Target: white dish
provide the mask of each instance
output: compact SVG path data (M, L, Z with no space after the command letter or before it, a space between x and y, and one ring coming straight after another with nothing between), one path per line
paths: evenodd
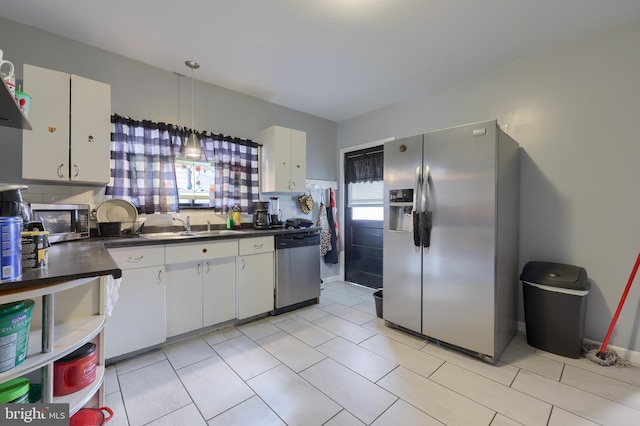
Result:
M138 216L136 207L128 201L123 199L111 199L105 201L99 205L96 211L96 218L98 222L135 222Z

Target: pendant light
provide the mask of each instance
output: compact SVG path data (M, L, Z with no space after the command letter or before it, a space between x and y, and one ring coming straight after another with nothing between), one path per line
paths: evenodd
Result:
M186 158L195 159L199 159L201 156L201 150L200 143L194 129L194 69L201 67L198 63L194 61L189 60L185 62L185 65L191 69L191 92L192 98L191 113L192 117L191 128L191 133L189 136L185 145L183 145L183 154Z

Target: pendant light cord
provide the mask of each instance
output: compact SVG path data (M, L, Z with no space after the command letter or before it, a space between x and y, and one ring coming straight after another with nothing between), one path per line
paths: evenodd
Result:
M194 125L194 69L195 68L191 67L191 79L192 79L191 83L192 105L191 104L192 108L192 132L195 132Z

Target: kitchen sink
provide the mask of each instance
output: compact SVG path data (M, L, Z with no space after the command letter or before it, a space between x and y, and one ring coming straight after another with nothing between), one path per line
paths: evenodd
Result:
M192 231L191 234L193 235L206 237L209 236L235 235L242 233L244 231L230 230L212 230L208 231Z
M145 233L139 234L140 238L156 240L178 239L195 238L200 238L216 236L231 235L237 235L243 231L225 230L211 230L209 231L187 231L167 232Z
M143 233L139 235L141 238L150 239L178 239L196 237L195 232L183 231L177 232L167 232L147 233Z

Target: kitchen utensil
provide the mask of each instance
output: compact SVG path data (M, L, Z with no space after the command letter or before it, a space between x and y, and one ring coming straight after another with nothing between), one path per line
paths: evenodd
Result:
M299 197L300 207L301 211L305 214L309 214L310 213L310 209L308 206L307 202L307 198L306 194L303 194L303 195Z
M309 194L306 198L306 204L310 212L312 210L315 204L314 200L311 194Z
M128 222L132 223L136 221L138 215L136 207L128 201L123 199L115 198L104 201L96 208L96 218L98 222Z
M4 81L12 95L15 96L15 70L13 65L11 62L3 60L3 52L4 51L0 50L0 80Z
M69 426L98 426L105 425L113 416L113 411L108 407L102 407L98 408L84 408L75 413L70 419ZM107 412L106 417L104 412Z

